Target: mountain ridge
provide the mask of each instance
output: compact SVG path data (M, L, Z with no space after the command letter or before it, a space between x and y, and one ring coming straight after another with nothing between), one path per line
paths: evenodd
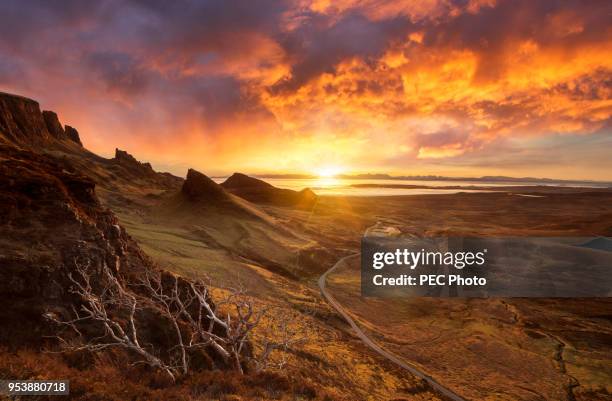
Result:
M240 173L234 173L220 185L231 193L251 202L256 203L268 204L277 206L292 207L307 209L313 207L317 200L317 196L312 190L308 188L298 191L276 187L260 179Z

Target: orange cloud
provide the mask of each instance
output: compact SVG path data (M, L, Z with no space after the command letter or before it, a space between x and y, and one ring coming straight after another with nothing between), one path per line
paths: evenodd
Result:
M0 6L0 84L2 88L40 99L44 107L57 110L70 125L79 125L85 144L107 155L117 146L179 172L188 164L217 174L236 170L309 172L319 164L342 166L345 170L460 174L515 173L542 168L542 175L570 174L558 165L537 165L545 142L551 159L560 159L578 143L584 147L580 158L572 159L578 174L603 175L585 159L600 160L596 165L612 167L599 150L603 138L609 138L612 107L612 28L609 23L609 5L593 2L566 4L548 2L476 0L459 2L445 0L401 1L359 0L300 0L281 2L266 0L259 2L168 2L123 3L111 8L62 1L53 7L26 2L4 2Z

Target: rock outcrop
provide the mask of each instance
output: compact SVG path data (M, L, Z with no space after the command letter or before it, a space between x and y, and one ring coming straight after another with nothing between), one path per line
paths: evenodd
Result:
M83 146L78 132L76 129L68 125L64 126L64 131L67 138L80 145Z
M51 111L44 110L42 113L47 129L50 135L56 139L61 140L65 139L66 137L64 130L62 126L56 113Z
M95 185L91 180L77 172L67 161L46 155L2 145L0 151L0 230L3 234L0 240L0 299L11 301L11 308L0 308L0 318L5 323L0 330L0 340L5 344L12 341L25 341L24 336L39 338L45 326L41 314L51 310L62 314L74 300L66 277L79 258L86 259L93 272L103 266L107 266L117 273L127 274L153 268L153 264L127 234L111 211L101 206L94 192Z
M255 178L241 173L236 172L229 177L226 181L222 183L222 187L229 189L240 189L249 188L263 190L270 189L275 187L268 183L260 179Z
M262 180L239 173L235 173L220 185L233 194L238 196L251 202L258 203L269 204L279 206L286 206L302 208L311 208L317 200L317 195L310 189L306 188L300 191L278 188Z
M74 127L68 125L62 126L58 115L52 111L41 111L38 102L24 97L0 92L0 143L37 153L59 153L71 160L80 172L88 176L101 186L116 193L122 191L130 193L133 189L144 188L150 192L178 189L182 183L182 179L171 174L155 172L150 163L141 163L128 153L117 148L115 158L108 160L93 154L83 147L79 133Z
M230 196L222 187L207 176L193 169L189 169L181 190L182 194L191 200L218 201L230 201Z
M50 136L38 102L24 97L0 92L0 135L6 143L23 144L32 143L37 144L49 139Z
M164 173L156 172L148 162L140 162L128 152L116 148L115 152L115 156L111 161L110 168L114 173L118 177L132 181L137 180L142 183L146 182L150 185L158 186L164 188L177 188L184 180L169 173Z
M147 162L144 163L140 162L133 156L126 151L121 150L117 148L115 150L115 155L114 160L119 163L126 165L148 172L153 172L152 166Z
M62 126L56 113L52 111L41 111L38 102L31 99L16 95L4 93L0 92L0 137L5 143L9 143L20 146L30 147L35 149L51 145L56 141L62 142L67 141L74 142L82 146L78 133L68 135Z

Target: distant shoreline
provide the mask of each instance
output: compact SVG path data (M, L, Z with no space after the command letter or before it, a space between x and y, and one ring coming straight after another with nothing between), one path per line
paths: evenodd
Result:
M612 187L597 187L575 186L536 185L528 186L523 185L511 186L480 186L476 185L472 186L432 186L420 185L398 184L351 184L350 187L361 188L379 188L402 189L421 189L444 190L460 190L483 191L508 192L552 192L556 193L563 192L612 192Z
M342 174L334 177L335 179L352 180L383 180L406 181L437 181L460 182L487 183L493 183L497 184L502 183L530 183L544 185L555 185L581 187L608 188L612 188L612 181L584 180L567 180L547 178L494 176L470 177L421 176L394 176L386 174L362 174L350 175ZM319 176L306 174L248 174L259 179L282 179L305 180L322 179ZM227 176L215 176L212 178L227 178Z
M310 178L269 178L266 182L277 187L297 191L309 188L320 196L353 196L365 197L432 195L443 195L461 193L485 193L502 192L510 195L533 196L542 196L559 194L596 193L612 193L612 187L607 187L590 183L584 183L522 182L505 182L444 181L440 180L430 181L411 181L372 179L332 179ZM219 184L226 178L214 178Z

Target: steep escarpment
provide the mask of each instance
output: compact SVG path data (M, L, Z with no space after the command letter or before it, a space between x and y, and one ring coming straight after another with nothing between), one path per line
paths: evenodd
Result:
M306 188L300 191L278 188L262 180L239 173L235 173L224 182L221 185L230 192L238 196L251 202L267 204L279 206L288 206L302 208L310 208L316 203L317 195L310 189Z
M10 143L24 147L39 147L47 145L56 145L60 142L77 143L75 144L82 145L77 131L71 128L69 135L59 121L57 114L51 111L41 111L39 104L34 100L20 96L0 92L0 140L6 143Z
M24 97L0 92L0 137L5 142L9 142L18 144L31 143L39 143L43 141L48 140L50 136L38 102Z
M168 173L155 172L149 163L142 163L127 152L117 149L114 159L106 159L96 155L83 147L79 133L76 128L68 125L62 125L58 116L55 112L46 110L41 111L39 103L34 100L20 96L0 92L0 143L42 154L53 154L70 160L72 164L83 174L95 181L98 185L114 193L124 195L140 191L137 187L147 188L143 191L162 191L179 187L183 180Z
M56 113L52 111L43 110L42 114L48 131L51 136L59 140L67 139L63 128Z

